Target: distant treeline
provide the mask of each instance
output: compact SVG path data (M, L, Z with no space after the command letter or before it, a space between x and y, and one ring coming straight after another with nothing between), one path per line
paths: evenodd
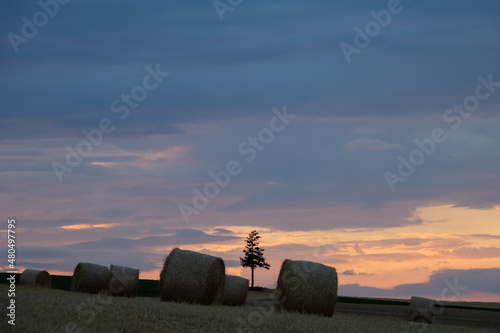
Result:
M159 280L139 280L139 287L138 296L143 297L159 297L159 288L158 290ZM51 288L69 291L71 290L71 276L59 275L51 275ZM8 284L7 277L13 274L5 273L0 273L0 283L4 284ZM16 284L19 284L20 274L15 274L15 278Z
M386 299L388 300L370 298L338 296L337 301L339 303L371 304L390 305L400 305L409 306L409 300L398 300ZM159 297L159 280L149 280L143 279L139 281L139 286L138 297ZM55 275L51 275L51 288L70 291L71 287L71 276ZM500 312L500 309L482 307L464 306L459 305L443 304L438 302L436 306L440 307L457 309L476 310ZM8 284L7 277L13 274L7 273L0 273L0 284ZM266 288L257 287L248 289L256 291L270 291ZM16 284L19 284L20 274L15 274Z

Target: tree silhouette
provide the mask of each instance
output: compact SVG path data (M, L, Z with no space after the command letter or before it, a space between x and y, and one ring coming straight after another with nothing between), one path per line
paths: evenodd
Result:
M258 267L268 269L270 268L270 265L268 264L263 256L264 249L260 248L258 240L260 239L259 233L255 230L253 230L246 239L246 245L243 251L245 254L244 258L240 258L242 267L250 267L252 271L251 280L251 288L254 288L254 270Z

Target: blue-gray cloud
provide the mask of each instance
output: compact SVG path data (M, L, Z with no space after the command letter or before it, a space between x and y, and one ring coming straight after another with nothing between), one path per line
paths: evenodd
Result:
M183 224L176 205L193 199L193 188L210 181L209 172L223 169L227 160L241 160L244 169L209 207L211 215L202 213L197 222L212 226L238 225L249 221L219 221L219 217L261 210L303 208L318 211L326 207L355 207L365 218L334 217L317 221L271 219L254 223L283 230L302 230L344 228L380 228L422 223L420 218L409 219L416 204L440 203L487 209L499 204L500 192L499 117L500 91L495 92L454 132L442 120L443 112L474 92L479 74L499 82L498 59L500 54L498 4L495 0L472 2L442 1L438 4L428 1L402 2L405 8L360 54L354 54L352 64L347 64L339 48L339 42L353 42L354 28L371 20L370 11L385 9L387 1L332 2L320 1L255 1L242 3L221 22L211 2L151 1L142 4L131 1L73 1L61 7L55 17L15 53L7 37L11 31L20 35L24 16L30 20L40 8L37 2L9 2L2 5L0 24L2 64L0 68L0 183L2 210L9 211L15 202L30 212L23 226L36 228L99 223L141 223L159 236L134 239L128 235L105 237L94 234L91 242L74 245L125 248L212 240L233 235L216 229L211 236L188 231L170 232ZM383 177L385 170L397 170L399 154L406 158L416 147L414 139L425 140L435 127L445 127L450 140L436 147L436 152L391 194ZM65 162L67 146L74 147L83 137L82 130L96 128L103 117L111 118L116 129L59 185L50 165L54 161ZM298 117L247 165L237 150L238 144L269 124L271 108L285 106ZM112 102L142 82L147 67L157 65L171 74L123 121L111 109ZM183 153L173 161L163 159L147 164L141 153L164 150L175 145L182 147ZM34 219L41 208L60 213L57 217ZM376 214L394 202L400 205L389 214ZM165 221L166 229L143 221Z
M372 18L369 11L385 9L386 2L363 1L357 4L332 4L321 1L270 3L258 1L239 6L221 23L211 3L190 4L177 1L140 3L108 1L104 2L70 3L61 7L58 14L15 54L6 36L10 32L20 33L23 15L29 18L41 8L36 4L9 4L1 13L1 51L4 56L1 84L4 115L9 118L18 117L65 116L77 123L79 114L108 114L111 101L122 93L129 91L142 77L144 66L159 63L173 75L136 110L135 122L143 115L167 122L189 121L232 116L247 117L277 101L285 101L296 108L304 104L309 115L392 115L429 113L460 96L465 86L481 73L494 71L500 47L497 38L496 1L460 4L448 1L433 6L430 14L426 2L405 3L405 9L348 67L337 45L342 41L352 42L356 25L361 27Z
M235 234L230 230L229 230L221 228L217 228L213 230L212 234L215 235L228 235Z
M193 229L178 229L176 230L172 230L173 235L163 236L150 236L137 239L117 238L109 237L94 241L76 243L67 246L74 249L131 249L133 248L138 249L142 248L163 247L167 248L173 246L215 243L234 240L239 238L235 236L225 236L211 235L207 234L202 231Z
M240 267L241 265L240 261L236 260L224 260L225 266L226 267Z
M382 289L378 288L361 286L358 284L348 284L339 286L339 294L347 296L380 297L394 297L407 298L411 296L430 296L436 299L445 300L451 300L457 297L466 296L475 292L490 293L500 294L500 288L498 284L500 277L500 268L491 268L489 269L451 269L434 272L429 276L429 282L409 284L402 284L390 289Z
M343 275L353 276L357 275L361 276L362 275L374 275L372 274L371 274L363 272L356 272L352 269L348 269L338 274Z

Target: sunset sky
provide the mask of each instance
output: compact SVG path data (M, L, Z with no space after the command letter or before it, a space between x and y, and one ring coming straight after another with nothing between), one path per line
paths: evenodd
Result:
M17 268L47 269L51 274L71 274L79 262L122 265L141 269L140 278L157 279L165 257L175 246L223 257L227 273L250 278L250 270L239 265L246 235L257 229L271 270L256 270L256 286L274 287L283 259L311 260L335 267L339 275L339 295L383 297L425 296L445 300L500 301L500 3L496 1L317 1L233 1L215 8L212 1L68 1L41 0L45 9L36 1L10 1L0 4L0 210L3 221L1 244L5 254L0 269L7 271L6 225L9 218L17 219Z

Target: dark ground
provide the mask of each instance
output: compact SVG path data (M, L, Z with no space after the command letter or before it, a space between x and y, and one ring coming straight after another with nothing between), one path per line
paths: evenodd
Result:
M445 308L443 309L438 309L438 313L442 311L442 313L436 316L435 323L443 324L467 326L491 328L498 328L500 333L500 310L494 311L486 310L473 310L450 308ZM403 319L408 319L409 310L408 306L396 305L357 304L347 303L336 303L335 312L344 313L350 313L364 315L388 316Z
M468 306L466 302L443 302L444 308L437 308L436 324L458 325L463 326L491 328L497 328L500 333L500 303L474 303L474 306ZM335 313L342 313L357 314L367 316L381 316L392 317L407 320L409 313L409 300L377 299L339 296L335 309ZM257 305L261 302L268 301L272 301L272 290L268 289L260 292L250 291L247 300L246 305Z
M436 316L435 323L442 324L477 327L492 328L497 328L500 333L500 303L475 303L474 306L467 306L467 303L456 302L452 304L445 301L444 308L437 308L439 315ZM334 312L355 314L371 316L384 316L397 318L407 320L409 311L409 300L372 299L368 298L346 297L339 296ZM261 288L257 290L249 292L246 305L257 305L261 302L266 301L273 301L272 289ZM148 297L158 297L158 280L140 280L139 287L139 296ZM52 289L70 290L71 276L62 276L52 275ZM0 273L0 283L6 283L7 273ZM16 283L17 285L20 274L16 274Z

